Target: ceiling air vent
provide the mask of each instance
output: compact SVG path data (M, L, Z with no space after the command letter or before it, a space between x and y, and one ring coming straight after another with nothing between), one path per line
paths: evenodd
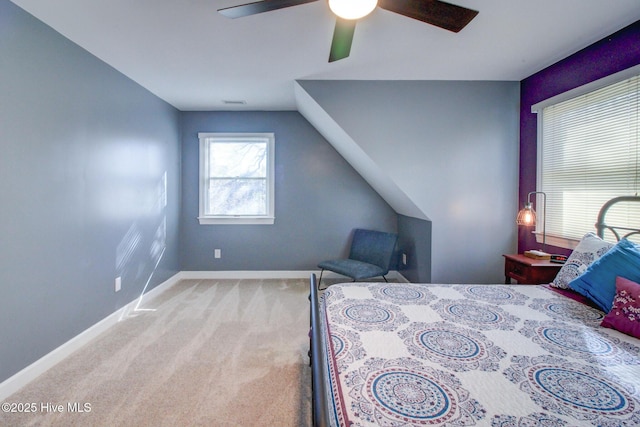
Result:
M223 103L226 105L246 105L247 103L247 101L243 100L223 100Z

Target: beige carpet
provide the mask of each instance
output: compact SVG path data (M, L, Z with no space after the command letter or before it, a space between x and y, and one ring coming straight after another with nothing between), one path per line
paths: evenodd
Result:
M310 372L307 355L309 341L308 280L185 280L141 307L154 310L132 313L115 326L6 400L11 403L35 403L36 413L10 414L0 412L0 425L7 426L281 426L310 426ZM74 405L86 412L73 412ZM61 404L63 412L52 412Z

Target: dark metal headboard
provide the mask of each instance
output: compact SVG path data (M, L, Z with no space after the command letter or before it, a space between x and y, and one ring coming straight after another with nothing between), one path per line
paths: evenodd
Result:
M633 235L640 235L640 228L630 228L618 226L614 226L606 224L605 219L608 210L615 204L621 202L640 202L640 196L619 196L621 197L616 197L606 202L599 211L597 222L595 225L597 230L597 235L603 239L605 230L611 231L615 236L618 241L623 238L629 237Z

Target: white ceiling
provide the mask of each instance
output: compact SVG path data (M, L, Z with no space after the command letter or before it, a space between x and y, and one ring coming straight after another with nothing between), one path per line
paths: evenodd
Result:
M479 15L462 31L456 34L378 8L358 23L350 57L332 64L327 63L334 22L325 0L234 20L216 13L216 9L250 2L241 0L11 0L16 4L180 110L296 110L293 81L300 79L457 80L520 80L614 32L640 19L640 3L636 0L450 0L450 2L480 11ZM226 105L223 100L244 100L247 104L238 107Z

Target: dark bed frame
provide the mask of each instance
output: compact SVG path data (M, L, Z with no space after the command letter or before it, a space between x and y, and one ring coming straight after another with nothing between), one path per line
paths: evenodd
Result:
M314 427L324 427L329 426L327 384L324 375L327 370L326 361L322 352L322 334L320 316L320 311L317 281L315 274L310 276L310 298L311 304L310 311L311 323L310 344L311 348L310 353L312 373L312 419ZM606 223L605 219L607 212L613 205L623 202L640 202L640 196L624 196L614 198L605 203L600 210L595 226L599 237L603 237L606 230L612 231L617 240L635 235L640 235L640 228L636 229L610 225Z
M605 219L607 213L610 208L617 203L632 202L640 202L640 196L621 196L609 200L601 207L596 224L597 233L600 238L604 238L604 232L607 230L611 231L615 236L617 241L634 235L640 235L640 230L636 229L617 226L613 226L606 224Z
M320 313L317 282L315 274L312 274L310 280L310 295L311 305L310 309L311 325L311 334L310 353L312 373L312 416L313 426L318 427L325 427L329 426L327 414L328 408L326 389L326 383L323 375L325 371L325 365L322 352L322 335L320 319Z

